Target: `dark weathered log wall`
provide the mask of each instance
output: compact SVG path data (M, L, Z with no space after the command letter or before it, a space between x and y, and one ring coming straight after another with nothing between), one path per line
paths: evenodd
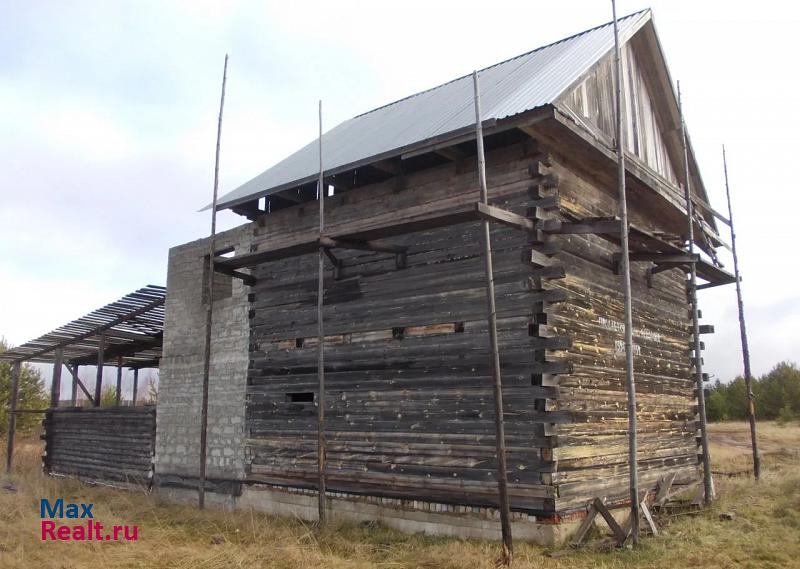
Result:
M137 406L132 407L69 408L49 409L43 422L44 429L42 437L45 442L44 467L47 473L73 476L85 479L121 483L149 484L152 472L156 419L156 406Z
M495 505L497 491L490 365L479 223L472 222L391 239L409 247L406 268L397 269L392 254L335 251L344 264L339 281L329 272L325 289L328 479L330 489L471 504ZM309 401L316 388L316 294L315 259L313 255L262 265L255 274L259 280L251 295L251 356L247 407L248 447L251 479L314 486L316 474L316 401ZM514 508L549 510L555 495L552 486L542 483L540 472L549 470L549 440L544 433L544 413L537 408L536 400L555 397L555 388L531 385L531 375L541 370L535 354L543 341L528 335L535 293L529 289L528 235L498 225L492 230L501 354L505 386L511 498ZM446 165L409 176L401 190L395 181L342 194L327 216L330 230L345 223L369 228L388 215L396 219L414 218L450 205L477 201L477 183L472 160L465 164ZM527 211L534 148L523 144L490 153L489 168L493 203L523 214ZM269 244L315 223L289 209L269 215L255 241Z
M406 268L397 269L392 254L335 251L344 264L339 280L334 280L332 266L326 280L325 303L328 458L328 480L331 490L474 505L497 504L491 385L479 224L471 222L394 238L391 242L409 246ZM596 496L623 495L627 487L624 361L619 352L622 303L611 260L617 246L594 236L547 236L494 225L492 229L512 508L544 514L582 507ZM261 265L255 272L258 282L250 294L251 347L247 402L247 460L250 479L313 488L316 483L316 258L311 255ZM641 266L634 278L637 375L640 387L642 481L649 484L662 473L678 469L683 478L694 477L697 469L692 385L689 372L687 313L682 277L675 271L658 274L648 289ZM489 151L487 161L491 203L529 217L565 219L616 214L613 191L579 176L530 141ZM385 223L423 219L430 213L477 201L477 178L471 158L336 195L326 216L329 230L353 233L373 229ZM254 225L256 250L297 242L317 225L313 203L273 212ZM664 230L641 199L631 203L631 222L649 230Z

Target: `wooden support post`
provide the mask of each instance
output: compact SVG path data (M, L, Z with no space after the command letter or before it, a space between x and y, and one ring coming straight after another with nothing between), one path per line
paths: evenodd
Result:
M317 350L318 398L317 404L318 418L318 516L320 525L324 525L326 521L326 479L325 475L326 459L325 416L325 382L324 359L324 329L323 314L324 292L324 268L325 248L322 244L324 227L324 200L326 192L323 175L322 111L322 103L320 99L318 108L319 122L319 167L318 190L319 214L319 234L320 244L318 252L318 273L317 318L318 329Z
M74 364L72 370L68 364L67 369L71 372L72 378L71 390L70 403L71 407L77 407L77 394L79 382L78 377L78 370L79 366L76 364Z
M570 544L572 547L576 547L580 545L591 528L598 513L598 511L592 502L589 507L587 514L576 532L571 539Z
M73 388L74 392L72 398L72 405L73 407L77 405L77 388L79 387L93 406L95 402L94 398L78 376L78 365L74 364L71 368L68 364L67 369L71 373L73 380Z
M104 363L105 335L106 334L102 333L99 336L99 341L97 357L96 383L95 386L95 395L93 401L94 407L99 407L101 404L101 399Z
M485 268L486 290L493 382L496 453L498 464L498 486L503 552L502 561L509 566L513 559L513 546L510 516L510 506L508 497L506 451L504 427L502 381L499 357L499 350L497 332L497 323L490 229L490 222L485 217L482 221ZM477 71L473 71L473 75L477 152L481 202L488 206L488 196L483 139L479 81Z
M61 381L63 358L63 349L60 347L55 349L51 389L51 394L50 407L55 408L59 405L61 390Z
M749 347L745 319L737 250L737 244L733 218L732 208L728 177L727 163L724 145L723 146L723 160L727 201L731 239L731 244L734 266L734 274L736 287L737 303L745 382L747 391L748 403L748 416L750 427L754 477L757 482L760 478L760 457L757 442L756 431L755 400L752 388L752 378Z
M216 143L214 181L211 214L211 233L209 238L208 269L206 287L207 297L204 350L204 362L202 384L199 467L198 496L198 509L204 509L205 503L205 485L206 477L209 383L212 331L214 279L215 272L216 236L216 221L219 175L220 144L227 71L228 55L225 54Z
M639 504L637 448L638 448L637 429L637 411L633 351L633 328L629 241L629 230L626 191L626 173L624 147L624 125L622 93L622 68L615 0L612 0L612 7L614 28L615 77L616 135L616 148L618 167L618 184L620 220L621 266L622 285L624 300L624 328L625 362L628 416L628 448L631 537L634 545L638 543L639 527Z
M604 502L604 501L599 498L595 498L593 502L593 506L605 520L611 529L619 546L623 545L627 538L627 533L619 524L610 512ZM632 522L631 527L638 525L637 520L631 519Z
M123 367L122 369L123 360L122 356L118 356L117 361L117 375L116 380L115 403L116 406L120 406L121 402L122 384L122 377Z
M135 368L133 374L134 372L133 382L132 405L135 406L137 402L138 384L138 380L139 368Z
M641 510L645 520L646 520L651 532L654 537L657 537L659 534L657 527L647 505L646 501L642 501L640 505Z
M9 397L9 407L8 420L7 443L6 468L6 474L10 473L12 467L14 446L17 409L19 389L19 385L21 377L22 365L20 361L15 361L12 365L11 390Z
M694 258L694 224L693 203L691 197L690 172L685 124L683 116L680 83L678 81L678 98L681 126L681 134L684 158L684 188L687 214L687 225L688 251L693 259L689 265L690 269L689 292L694 350L693 356L701 436L702 458L704 473L704 503L709 506L713 498L713 487L708 439L703 380L702 361L700 342L699 315L697 292L697 262Z

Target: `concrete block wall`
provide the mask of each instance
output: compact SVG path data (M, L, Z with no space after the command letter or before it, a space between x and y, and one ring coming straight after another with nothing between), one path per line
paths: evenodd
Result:
M156 477L168 475L197 479L199 467L203 363L206 308L204 303L205 273L208 238L173 247L169 253L163 357L160 366L160 383L158 392L155 471ZM244 421L249 339L247 287L238 279L232 279L230 296L213 301L212 344L209 391L208 446L207 477L212 478L244 478ZM249 253L253 225L247 224L217 235L216 251L234 249L236 254Z

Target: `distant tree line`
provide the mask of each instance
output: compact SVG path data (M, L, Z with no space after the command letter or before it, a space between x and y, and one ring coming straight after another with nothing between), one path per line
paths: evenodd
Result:
M44 381L38 369L26 364L22 364L18 396L18 409L43 409L49 406L49 398L45 388ZM8 429L8 412L10 399L12 378L12 363L7 361L0 361L0 435L4 435ZM19 432L27 432L41 424L42 418L41 414L33 414L28 413L17 415L16 427ZM0 353L4 352L9 348L4 338L0 338Z
M755 399L757 419L784 422L800 417L800 370L794 362L781 362L765 375L754 379L752 387ZM706 389L706 412L709 421L743 420L748 418L748 401L746 385L743 377L738 377L729 383L723 383L718 380L711 387Z

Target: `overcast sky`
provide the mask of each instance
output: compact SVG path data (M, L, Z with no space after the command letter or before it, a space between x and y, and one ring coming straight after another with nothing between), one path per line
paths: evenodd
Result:
M233 189L316 137L316 101L323 98L326 130L354 115L612 19L610 1L564 0L557 2L300 2L90 2L0 0L0 325L0 334L13 344L22 343L148 283L165 284L168 247L207 235L210 214L197 211L210 201L219 92L224 53L231 55L222 142L221 192ZM727 144L754 371L762 374L782 359L799 360L800 312L798 253L794 244L800 205L796 169L800 124L798 8L787 2L618 1L620 16L650 6L674 79L681 79L686 119L713 206L725 210L720 144ZM735 290L731 285L700 293L705 323L716 324L717 334L705 337L707 371L725 380L741 372ZM221 215L222 228L238 226L244 219L228 212Z

